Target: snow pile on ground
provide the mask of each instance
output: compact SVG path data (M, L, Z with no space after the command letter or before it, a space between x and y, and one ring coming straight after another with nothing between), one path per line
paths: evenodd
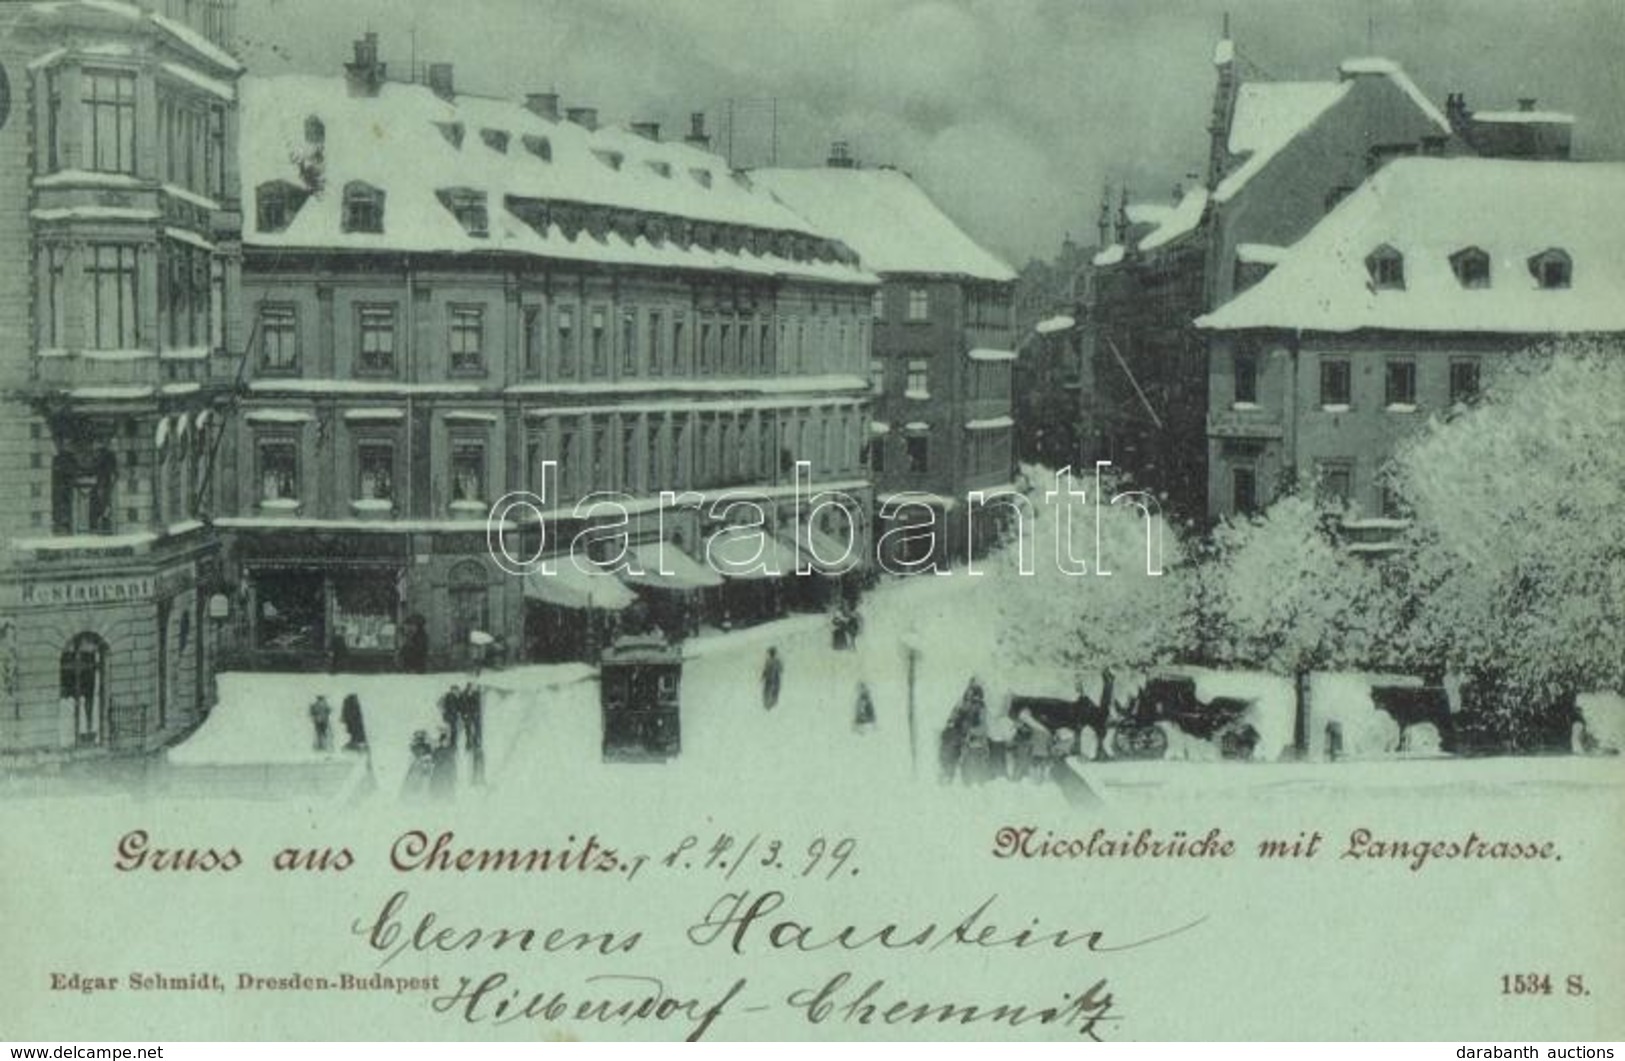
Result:
M1372 697L1373 685L1422 685L1416 677L1352 672L1316 672L1310 677L1308 735L1309 757L1314 759L1328 758L1327 728L1335 723L1341 734L1340 757L1354 759L1392 756L1400 750L1402 734L1399 725L1388 713L1377 708Z
M1577 705L1588 732L1596 742L1599 749L1611 749L1617 751L1625 751L1625 697L1615 691L1607 691L1584 694L1577 698Z

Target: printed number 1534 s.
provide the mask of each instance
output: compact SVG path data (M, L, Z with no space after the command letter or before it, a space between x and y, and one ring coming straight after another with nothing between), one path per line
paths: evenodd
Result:
M1501 994L1506 995L1553 995L1552 976L1548 973L1520 973L1518 974L1502 974L1501 979ZM1570 974L1564 983L1565 993L1570 996L1583 996L1591 994L1580 974Z

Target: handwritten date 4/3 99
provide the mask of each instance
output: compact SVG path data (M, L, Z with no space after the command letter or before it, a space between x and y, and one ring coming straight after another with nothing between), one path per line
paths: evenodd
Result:
M746 837L720 833L706 841L693 833L684 837L659 859L659 864L669 869L685 870L698 869L721 872L725 878L731 878L742 866L752 871L782 871L802 877L821 876L830 880L842 873L856 875L858 871L853 861L858 841L852 837L815 837L804 845L792 846L778 838L756 834Z
M1501 976L1501 995L1540 995L1549 996L1554 994L1553 981L1551 973L1507 973ZM1569 996L1587 996L1591 993L1581 974L1570 974L1560 984L1564 989L1563 993Z

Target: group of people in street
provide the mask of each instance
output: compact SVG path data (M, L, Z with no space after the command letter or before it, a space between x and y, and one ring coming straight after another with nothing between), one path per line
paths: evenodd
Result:
M939 778L944 783L984 784L996 780L1043 782L1067 780L1066 759L1083 754L1092 758L1100 740L1094 725L1095 706L1080 689L1065 723L1045 722L1029 710L990 711L984 686L973 676L951 712L939 738Z
M446 799L452 796L458 785L458 754L460 749L466 752L469 760L469 783L476 786L484 784L483 711L483 691L477 680L472 679L449 688L441 697L438 704L442 721L432 742L426 729L414 731L409 748L411 759L402 791L404 797Z
M342 750L349 752L366 752L367 740L362 708L358 695L351 693L343 698L339 720L346 733L346 742ZM318 695L309 706L308 711L313 730L313 750L323 752L332 751L331 706L324 693Z

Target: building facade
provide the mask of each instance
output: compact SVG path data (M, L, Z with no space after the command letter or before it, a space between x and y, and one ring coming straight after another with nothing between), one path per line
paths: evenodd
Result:
M1401 511L1387 481L1387 465L1399 444L1430 421L1470 405L1489 378L1514 354L1558 337L1625 335L1625 312L1616 296L1625 286L1625 224L1609 206L1625 188L1625 166L1617 164L1459 159L1397 160L1352 194L1290 251L1267 277L1197 323L1211 336L1209 507L1222 517L1271 501L1276 483L1303 482L1348 509L1347 526L1356 543L1376 547ZM1237 438L1252 443L1244 455L1235 451Z
M862 169L838 150L823 169L780 169L757 172L754 176L810 223L842 239L882 281L866 314L873 327L867 366L873 410L865 453L882 517L877 546L890 571L922 568L987 550L996 542L998 507L972 505L972 492L995 493L1011 484L1014 475L1012 371L1014 366L1013 317L1014 271L969 238L908 175L890 168Z
M462 663L477 630L503 639L514 657L549 659L589 653L612 615L641 597L668 631L768 614L825 583L794 578L814 536L846 536L834 512L797 519L796 462L809 463L813 489L841 490L855 499L857 557L867 553L869 489L859 458L869 419L866 368L874 280L849 249L809 226L708 150L700 116L685 141L662 140L657 127L600 128L590 107L561 109L552 93L511 102L457 93L450 66L431 66L427 85L392 82L369 36L342 78L290 77L245 82L243 172L250 205L245 242L245 301L255 334L244 400L223 450L219 524L231 539L224 567L238 589L232 645L247 666L444 666ZM511 557L552 556L560 574L517 576L494 558L487 522L496 501L518 490L532 497L497 524ZM580 536L603 568L574 569L563 555ZM618 492L615 507L578 508L590 494ZM712 506L722 492L750 506L730 512ZM765 525L753 534L732 526L743 519Z
M0 753L19 758L70 758L149 750L181 735L200 718L208 698L216 624L210 605L220 583L219 544L207 521L212 462L240 351L236 81L241 67L225 49L232 7L221 0L143 4L69 2L5 5L0 11L0 229L9 252L0 271L0 565Z
M1084 314L1083 354L1096 368L1081 411L1086 440L1145 487L1165 494L1173 512L1194 520L1218 514L1208 511L1208 354L1206 338L1191 323L1264 275L1297 240L1366 179L1396 157L1469 155L1474 149L1396 64L1382 59L1353 59L1340 64L1337 80L1306 82L1248 81L1233 42L1223 39L1214 52L1216 79L1206 171L1189 188L1176 188L1171 204L1121 202L1102 209L1101 242L1107 246L1093 258L1092 303ZM1240 457L1253 451L1261 440L1227 436L1221 448Z

